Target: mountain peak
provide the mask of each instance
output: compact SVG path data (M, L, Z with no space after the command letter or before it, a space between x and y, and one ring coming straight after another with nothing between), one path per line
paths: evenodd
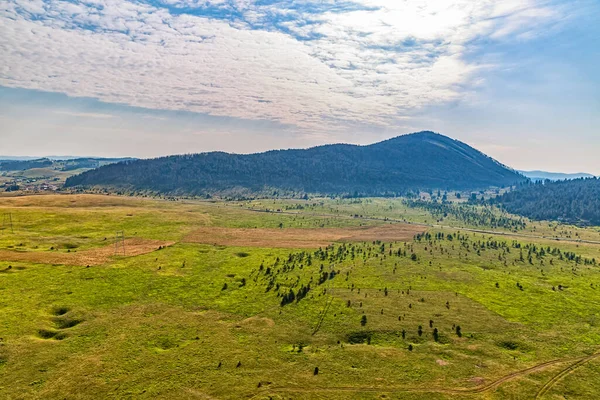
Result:
M68 179L66 186L103 187L120 188L133 191L149 191L165 193L202 195L237 192L248 193L271 193L278 191L289 193L315 193L329 195L396 195L418 190L467 190L506 186L522 181L523 177L475 149L461 142L431 131L424 131L389 139L385 141L365 146L339 145L327 145L306 149L284 150L245 155L220 153L204 153L191 156L173 156L113 165L96 169Z

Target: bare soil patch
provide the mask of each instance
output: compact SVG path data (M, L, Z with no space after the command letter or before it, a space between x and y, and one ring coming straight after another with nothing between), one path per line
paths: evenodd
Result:
M311 248L324 247L334 242L358 242L379 240L388 242L395 241L404 241L412 239L415 234L424 232L427 228L423 226L404 224L389 224L377 226L340 228L321 228L313 229L291 228L284 229L268 228L241 228L203 227L195 230L184 238L184 242L243 247L301 248Z
M0 250L0 260L9 261L61 265L74 265L78 266L97 265L107 263L115 258L115 248L114 243L100 248L67 253L55 251L26 251ZM125 257L136 256L152 252L159 249L159 247L171 246L175 242L167 242L163 241L138 238L125 239ZM119 256L123 256L121 247Z
M275 323L272 319L264 317L253 316L245 319L241 321L241 325L256 325L261 326L272 327L276 324Z

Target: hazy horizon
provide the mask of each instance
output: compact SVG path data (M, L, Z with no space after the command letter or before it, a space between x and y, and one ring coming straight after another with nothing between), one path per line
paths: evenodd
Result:
M410 135L419 132L411 132L405 134L384 138L376 142L368 143L356 143L342 142L328 143L313 145L309 145L302 147L280 147L268 148L263 150L253 151L229 151L220 149L216 149L196 152L157 154L152 156L118 155L110 155L102 156L95 154L49 154L41 153L36 155L24 154L9 155L5 154L0 154L0 160L5 159L32 159L47 158L60 160L64 160L74 158L124 158L145 159L156 158L175 155L194 154L215 151L220 151L235 154L252 154L275 150L306 149L319 146L334 144L351 144L363 146L391 139L399 136ZM524 173L530 173L541 172L551 174L566 174L570 175L579 174L589 174L600 177L600 173L596 173L592 171L567 171L543 170L538 168L528 169L517 168L511 165L506 164L499 160L493 157L494 159L515 170Z

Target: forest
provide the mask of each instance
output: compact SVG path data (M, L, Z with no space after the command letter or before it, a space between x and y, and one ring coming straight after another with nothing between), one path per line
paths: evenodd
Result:
M280 150L248 155L218 152L164 157L155 159L132 161L106 166L69 178L66 183L66 187L103 187L124 189L130 191L148 191L162 193L202 195L230 191L262 192L269 195L275 192L312 193L328 195L365 196L391 196L400 195L416 189L478 189L492 186L501 187L523 182L526 178L466 144L432 132L420 132L365 146L337 144L304 149Z
M583 178L579 179L553 182L549 181L542 181L535 183L522 184L515 190L504 194L490 201L499 205L508 212L521 215L538 220L558 220L564 222L586 225L600 225L600 178Z

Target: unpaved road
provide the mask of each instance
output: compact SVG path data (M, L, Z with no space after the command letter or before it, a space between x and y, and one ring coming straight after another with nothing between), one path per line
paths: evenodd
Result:
M540 398L557 382L565 376L586 363L596 358L600 357L600 351L590 356L576 358L558 359L549 361L521 370L506 375L492 382L472 388L450 388L428 387L355 387L350 386L340 387L272 387L266 388L252 397L252 398L262 394L281 392L310 393L321 392L342 392L367 393L371 392L378 393L431 393L454 394L479 394L487 392L495 388L508 381L527 375L544 370L553 366L566 363L571 363L568 367L562 370L543 386L537 393L536 398Z

